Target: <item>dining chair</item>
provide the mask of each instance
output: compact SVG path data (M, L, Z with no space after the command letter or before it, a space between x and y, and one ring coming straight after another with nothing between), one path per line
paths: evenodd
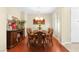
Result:
M31 47L32 46L34 45L34 37L33 32L31 28L27 28L27 32L28 40L27 45Z
M51 45L49 44L53 45L52 39L53 35L53 29L52 28L48 28L48 32L47 36L46 36L48 40L48 44Z
M35 40L36 44L36 47L44 47L46 34L40 31L39 31L35 33L34 32L34 36L36 41Z

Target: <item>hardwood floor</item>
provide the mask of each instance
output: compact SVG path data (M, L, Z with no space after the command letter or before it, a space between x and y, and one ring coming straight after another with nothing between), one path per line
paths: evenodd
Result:
M16 47L9 49L6 50L9 52L70 52L56 39L58 38L54 37L52 39L53 46L49 48L37 48L39 49L35 48L29 48L27 45L27 38L26 38L19 43L18 43Z

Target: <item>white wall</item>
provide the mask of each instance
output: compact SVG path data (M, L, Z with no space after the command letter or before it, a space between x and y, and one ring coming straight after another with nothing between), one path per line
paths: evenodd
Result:
M52 15L52 26L54 31L54 35L58 37L60 41L60 34L61 36L60 32L60 28L61 18L60 20L61 13L59 9L60 8L56 8Z
M22 15L21 16L21 12L18 6L17 8L15 7L8 7L7 9L7 13L8 19L11 19L12 16L14 16L20 19Z
M53 22L52 20L53 24L52 24L54 28L55 33L56 32L57 32L58 36L62 36L60 38L60 40L62 43L70 42L71 38L71 36L70 38L71 34L70 29L71 31L70 24L71 24L70 19L70 8L66 8L65 6L65 8L61 7L62 8L57 8L54 12L52 16L53 20L52 18ZM58 22L57 23L54 22L57 20ZM58 24L58 23L59 21L59 25ZM58 28L57 29L57 27L58 27Z
M6 8L0 8L0 51L6 51Z
M25 36L27 36L27 30L26 32L27 29L27 25L28 27L27 23L28 24L27 13L24 13L24 20L26 21L25 24Z
M79 7L74 7L72 8L71 9L71 42L79 42Z
M42 25L42 29L48 30L46 29L49 27L51 27L51 23L52 17L50 14L40 14L42 15L34 14L28 14L27 17L27 27L31 27L33 29L38 29L38 25L34 25L33 23L33 19L36 17L44 17L45 21L45 25Z
M62 38L62 42L67 43L65 42L70 43L71 41L71 21L70 12L70 8L66 7L68 8L64 7L66 8L62 8L61 12L62 12L61 16L62 22L61 20L62 24L61 22L61 28Z

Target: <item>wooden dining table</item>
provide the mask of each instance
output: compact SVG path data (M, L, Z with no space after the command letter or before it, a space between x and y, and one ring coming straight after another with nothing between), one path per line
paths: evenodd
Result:
M49 34L48 31L44 30L33 30L33 33L40 32L45 33L47 36Z
M33 43L32 45L35 47L40 47L41 48L41 47L47 47L47 45L49 45L49 43L47 43L49 41L49 38L47 38L49 35L48 31L45 30L33 30L33 32L30 34L32 38L33 37L33 42L32 42ZM41 34L40 33L41 33ZM34 42L34 43L33 42ZM30 43L29 44L30 44Z

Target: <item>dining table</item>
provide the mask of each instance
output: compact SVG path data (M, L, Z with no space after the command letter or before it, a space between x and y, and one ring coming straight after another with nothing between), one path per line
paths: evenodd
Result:
M50 35L49 35L48 31L44 30L33 30L31 34L30 34L32 38L32 45L30 46L34 47L38 47L36 48L40 47L44 47L44 48L48 46L49 44L50 39L49 38ZM31 44L31 43L30 42L30 44Z

